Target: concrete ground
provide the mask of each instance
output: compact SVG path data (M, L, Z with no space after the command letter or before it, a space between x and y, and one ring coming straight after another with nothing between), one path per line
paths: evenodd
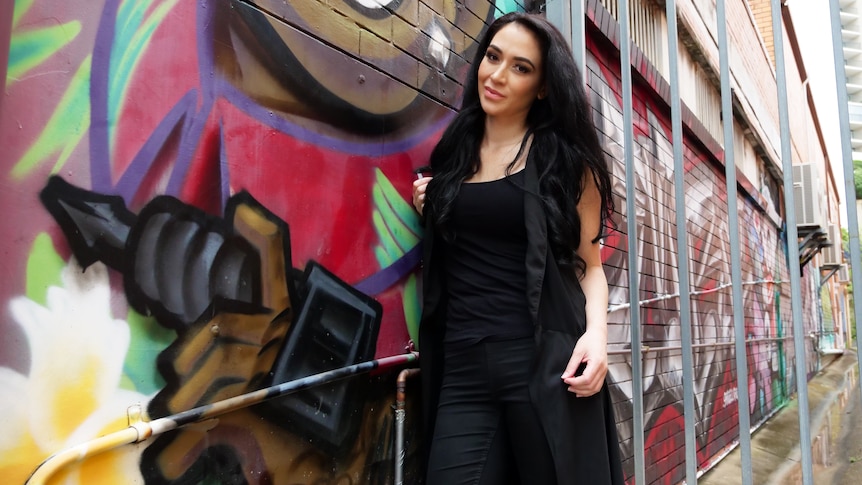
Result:
M810 380L808 386L809 408L814 485L862 485L862 418L856 349L850 349L842 355L823 357L823 370ZM795 398L758 429L751 438L752 483L756 485L790 485L803 483L799 443L798 402ZM698 484L715 485L733 485L742 483L741 454L738 447L698 480Z
M850 397L850 401L841 417L841 433L838 447L834 451L832 463L834 471L831 483L835 485L856 485L862 483L862 407L860 407L860 399L859 380L857 380Z

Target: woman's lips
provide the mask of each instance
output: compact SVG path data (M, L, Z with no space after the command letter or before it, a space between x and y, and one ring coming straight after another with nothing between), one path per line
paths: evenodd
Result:
M503 98L503 95L497 91L488 87L484 88L486 98L492 99L494 100Z

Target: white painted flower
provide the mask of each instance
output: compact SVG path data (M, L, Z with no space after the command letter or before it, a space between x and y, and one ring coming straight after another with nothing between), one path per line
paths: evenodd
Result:
M13 479L9 483L23 483L36 467L49 455L89 440L126 427L126 411L132 405L145 406L149 398L139 393L120 389L119 385L131 332L126 321L112 318L107 268L101 263L94 264L84 272L72 261L62 273L63 287L50 287L47 292L47 306L43 306L25 297L14 298L10 304L11 315L24 331L31 356L29 374L24 375L10 368L0 367L0 389L5 390L0 402L0 462L0 476ZM124 448L66 470L63 483L94 483L84 478L91 475L86 469L97 462L99 481L103 483L129 483L142 482L137 465L141 447Z

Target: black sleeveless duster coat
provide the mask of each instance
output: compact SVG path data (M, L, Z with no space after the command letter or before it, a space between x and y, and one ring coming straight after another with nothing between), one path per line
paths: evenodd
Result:
M555 465L558 484L624 485L617 434L612 405L606 382L599 393L587 398L579 398L569 392L560 377L566 366L578 339L586 331L585 296L573 271L561 271L553 257L547 237L547 224L541 201L537 196L538 182L535 166L527 161L525 177L525 216L528 242L525 265L527 276L527 303L535 328L534 334L537 356L532 366L529 394L548 438ZM423 243L423 307L419 333L419 343L424 418L424 455L426 459L433 431L443 368L443 334L445 329L446 297L444 267L437 259L440 243L431 223L426 225Z

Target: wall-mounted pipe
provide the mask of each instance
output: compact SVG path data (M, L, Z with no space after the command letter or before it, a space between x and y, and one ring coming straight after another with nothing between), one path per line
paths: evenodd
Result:
M768 337L745 339L743 343L747 344L792 340L793 336L786 336L784 337ZM714 347L731 346L735 344L735 340L705 343L692 344L692 348L705 348ZM645 354L649 352L653 352L675 350L680 350L683 348L679 345L671 346L652 347L644 345L641 352ZM631 353L631 349L623 348L625 349L608 349L608 355L626 355ZM809 335L809 338L815 339L816 337Z
M141 421L132 424L127 428L81 444L54 454L41 463L27 481L26 485L43 485L57 472L70 464L125 445L141 442L151 437L191 424L205 421L230 412L257 404L264 401L335 381L369 372L376 369L385 369L400 366L418 361L419 353L411 352L352 365L290 381L195 408L149 422Z
M705 290L692 291L688 293L691 296L699 296L717 292L724 289L732 287L733 283L725 283L713 288ZM638 303L639 306L643 306L647 304L677 298L681 295L678 293L672 294L664 294L651 299L640 300ZM755 280L751 281L742 282L742 286L746 286L762 284L781 284L785 282L779 280ZM624 304L610 305L608 308L608 313L627 309L631 307L631 303L622 303Z
M399 374L396 381L395 425L395 439L394 460L395 464L394 477L394 485L403 485L403 469L405 456L404 441L404 426L406 415L405 407L406 395L406 382L408 378L420 372L418 368L403 369Z

